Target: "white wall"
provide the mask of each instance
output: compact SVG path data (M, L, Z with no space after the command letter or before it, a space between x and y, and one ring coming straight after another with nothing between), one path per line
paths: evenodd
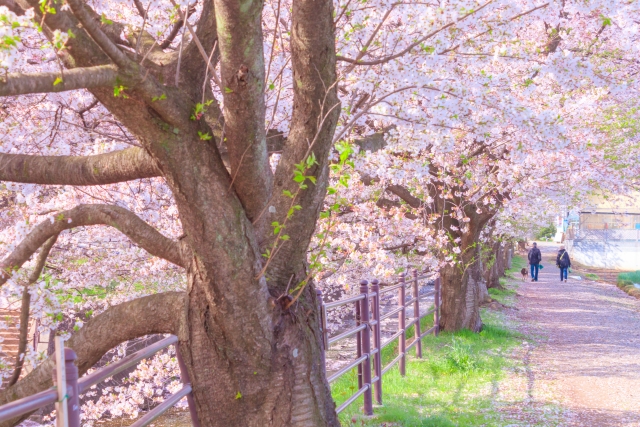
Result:
M586 266L622 270L640 270L640 242L636 241L619 241L581 240L575 243L572 239L564 242L572 260Z

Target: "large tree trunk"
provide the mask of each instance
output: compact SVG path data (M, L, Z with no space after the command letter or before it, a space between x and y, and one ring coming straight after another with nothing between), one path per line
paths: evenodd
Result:
M196 259L189 275L189 296L185 331L180 335L181 349L191 376L198 415L202 426L339 426L333 402L322 364L322 351L313 286L308 286L303 295L290 310L283 310L280 302L271 297L271 316L256 323L242 300L231 300L225 310L213 305L207 290L212 286L206 275L195 274ZM257 335L250 330L257 325L264 327L263 333ZM253 300L248 294L246 300ZM228 299L220 295L221 300Z
M441 270L442 288L442 300L440 330L455 331L462 329L468 329L476 332L480 331L482 324L479 307L481 303L483 282L482 265L477 249L472 249L469 254L463 256L463 263L452 266L448 264ZM464 265L468 266L465 270Z

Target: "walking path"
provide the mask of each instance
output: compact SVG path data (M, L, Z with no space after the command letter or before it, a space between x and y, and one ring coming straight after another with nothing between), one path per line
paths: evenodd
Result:
M569 278L568 283L561 283L558 270L555 266L555 255L559 245L542 245L544 269L540 273L538 282L532 283L529 279L518 288L517 309L513 314L522 326L523 332L537 337L538 344L529 348L524 358L529 372L529 396L535 396L535 389L553 389L566 413L562 426L573 427L583 426L606 427L613 426L640 427L640 300L629 296L611 284Z

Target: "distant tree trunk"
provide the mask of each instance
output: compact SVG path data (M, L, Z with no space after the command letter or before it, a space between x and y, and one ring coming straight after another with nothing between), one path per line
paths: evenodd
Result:
M486 258L488 259L488 263L484 270L484 279L485 279L487 288L500 288L501 286L499 282L500 275L500 269L502 256L501 249L501 245L499 241L495 241L491 246L490 252Z
M462 329L468 329L476 332L480 331L482 324L480 316L480 305L483 301L482 288L483 284L482 267L478 249L474 248L462 256L462 265L456 265L452 266L448 264L441 270L443 302L440 326L441 330L450 331L456 331Z
M512 268L513 249L513 245L510 241L506 246L505 257L505 265L507 270L508 270ZM506 271L505 269L505 273L506 275Z
M520 240L516 243L518 243L518 250L522 253L527 253L527 244L526 240Z

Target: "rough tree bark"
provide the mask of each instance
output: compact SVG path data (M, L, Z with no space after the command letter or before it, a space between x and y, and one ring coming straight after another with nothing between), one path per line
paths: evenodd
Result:
M0 285L53 235L76 226L111 225L149 252L185 269L188 283L184 308L169 313L181 312L176 332L191 380L201 426L339 426L324 370L314 283L306 285L293 305L286 291L290 281L296 285L308 280L306 253L326 191L329 167L328 159L339 111L336 82L333 6L331 0L293 0L291 42L294 103L290 128L277 169L273 175L268 162L264 110L264 65L262 55L262 3L237 4L217 0L204 3L193 41L184 48L178 85L172 85L177 67L175 56L153 47L153 35L142 34L141 53L150 52L141 65L134 54L118 47L121 23L101 27L97 14L81 0L67 0L69 11L52 2L57 11L42 17L38 0L15 0L22 9L34 8L36 21L43 24L45 34L72 31L74 35L61 55L62 64L73 71L65 88L86 87L138 140L143 147L91 158L46 158L0 155L2 180L53 185L97 185L161 175L173 193L185 237L178 241L169 240L128 211L114 206L84 205L62 213L36 227L1 264ZM28 90L52 92L51 74L12 76L1 89L3 95L17 95ZM305 173L317 179L294 200L302 208L287 220L291 200L282 190L295 192L297 184L293 180L295 166L312 155L318 160ZM2 394L7 402L49 384L47 362ZM219 49L213 60L221 63L225 111L216 103L209 85L207 55L216 45ZM86 339L71 341L79 357L81 372L97 359L82 354L104 352L121 341L109 340L110 348ZM266 265L262 253L273 241L271 222L286 223L288 239ZM109 323L99 315L92 325L84 325L79 334L104 332L98 322ZM139 322L143 307L130 305L131 310L120 314L131 322ZM163 332L160 320L148 320L156 322L144 330L131 331L133 335ZM128 97L114 97L111 81L116 74ZM192 117L202 99L210 101L202 116ZM228 152L230 171L225 167L220 150ZM206 142L201 137L204 133L214 136ZM90 74L100 69L100 77Z
M487 297L480 255L478 246L471 245L464 248L460 258L460 263L453 266L449 264L441 269L442 291L442 303L440 329L447 331L456 331L462 329L468 329L478 333L482 327L482 321L480 315L480 306Z

